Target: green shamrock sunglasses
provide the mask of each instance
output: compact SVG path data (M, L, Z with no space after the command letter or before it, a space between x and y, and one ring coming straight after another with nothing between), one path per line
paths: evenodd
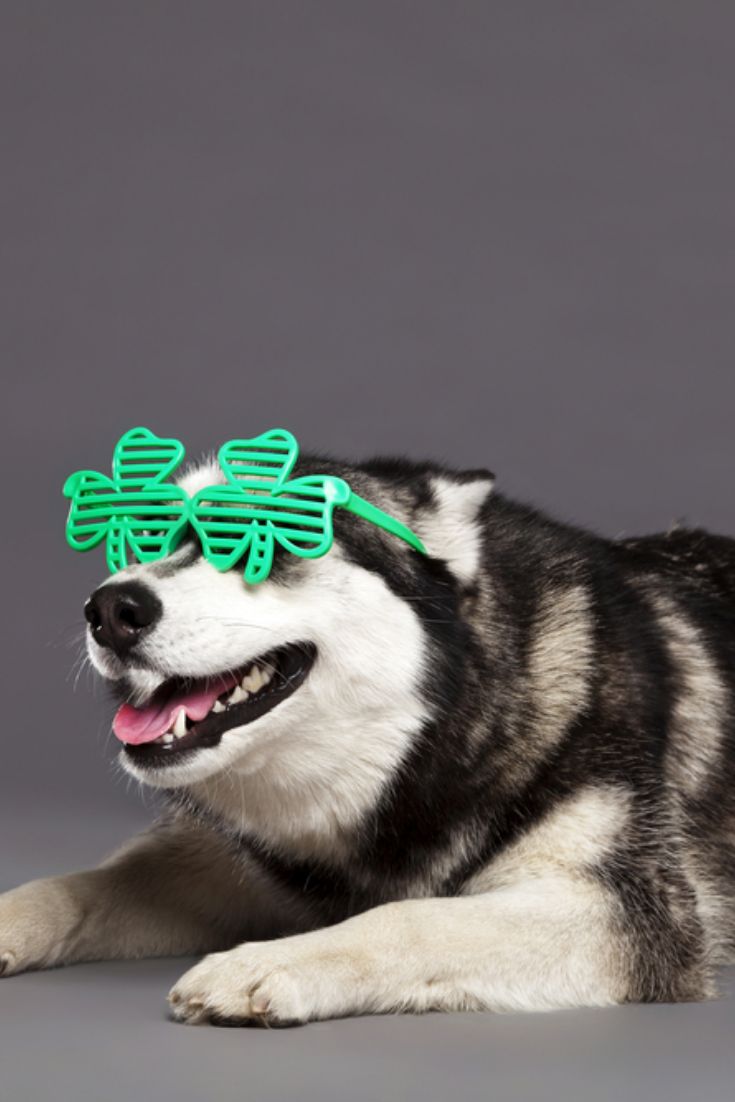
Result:
M337 505L397 536L425 555L427 551L419 538L405 525L355 494L345 480L327 474L289 478L299 456L298 442L288 430L272 429L255 438L228 441L217 454L227 482L202 489L192 497L168 479L184 460L184 447L178 440L160 438L146 428L134 428L121 436L113 452L112 477L88 469L75 472L64 483L63 494L72 501L66 527L67 542L75 550L88 551L105 540L107 566L114 573L130 565L130 556L142 564L160 559L174 552L190 525L197 532L205 559L221 572L230 569L247 555L243 578L252 585L264 581L270 574L276 544L302 559L325 555L333 545L333 510Z

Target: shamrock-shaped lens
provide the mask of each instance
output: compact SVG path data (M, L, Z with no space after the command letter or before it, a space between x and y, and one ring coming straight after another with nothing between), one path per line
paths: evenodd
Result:
M252 585L264 580L270 572L276 543L297 556L310 558L321 556L331 548L333 540L332 515L335 505L344 505L351 494L348 485L341 479L318 475L289 479L298 456L298 444L288 430L274 429L252 439L230 441L219 451L219 461L227 480L226 484L202 489L192 500L191 521L199 536L205 556L219 570L230 569L247 554L244 577Z
M87 551L105 540L107 565L111 572L117 572L130 564L130 555L139 562L153 561L172 553L185 530L188 520L188 497L180 487L166 481L184 458L184 447L178 440L160 438L145 428L135 428L124 434L114 448L111 478L99 472L84 470L72 474L65 483L62 493L72 500L66 530L68 544L77 550Z

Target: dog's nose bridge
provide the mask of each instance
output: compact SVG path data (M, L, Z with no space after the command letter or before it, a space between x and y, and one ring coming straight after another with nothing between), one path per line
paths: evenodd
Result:
M160 600L149 587L138 581L129 581L122 583L107 583L98 588L91 596L85 606L84 613L93 637L99 646L109 648L120 657L124 657L138 642L142 635L151 630L161 618L163 607Z

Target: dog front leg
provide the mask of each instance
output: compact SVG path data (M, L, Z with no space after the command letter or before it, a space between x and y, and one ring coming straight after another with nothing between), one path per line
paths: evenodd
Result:
M475 896L408 900L386 904L331 927L274 941L245 944L229 951L210 955L183 976L169 996L175 1018L186 1022L256 1020L271 1024L298 1022L364 1013L439 1010L539 1010L557 1007L619 1003L626 997L624 950L611 925L612 899L599 884L551 872L526 883Z
M34 881L0 895L0 975L87 960L146 957L207 952L235 942L246 932L258 937L281 931L268 886L253 868L250 876L245 866L236 860L220 838L193 821L180 817L164 821L138 837L96 869Z

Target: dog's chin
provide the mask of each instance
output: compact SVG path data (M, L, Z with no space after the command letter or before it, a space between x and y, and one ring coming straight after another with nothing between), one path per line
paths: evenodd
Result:
M258 730L271 714L296 694L307 679L315 663L317 652L313 643L298 642L275 648L235 669L197 678L178 676L165 679L146 702L146 710L176 717L169 729L155 737L126 736L117 724L116 733L123 743L120 761L125 770L146 783L162 787L170 787L199 780L229 767L235 739L241 744L247 741L248 727L254 723ZM139 692L127 693L124 679L112 686L116 695L123 700L131 695L139 702ZM186 708L192 699L197 699L197 708Z

